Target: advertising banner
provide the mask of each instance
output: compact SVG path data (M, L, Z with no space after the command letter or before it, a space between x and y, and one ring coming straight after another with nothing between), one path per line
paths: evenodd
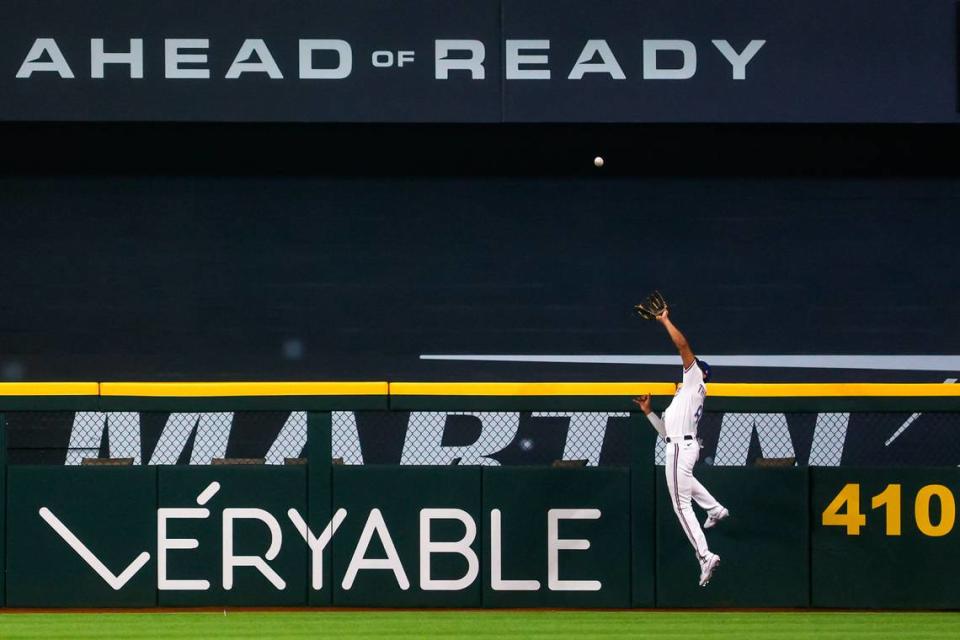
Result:
M955 5L949 0L907 4L898 0L820 0L798 3L787 0L733 0L581 1L480 0L471 2L371 0L326 0L314 2L234 0L197 3L169 0L146 4L109 0L90 5L66 0L15 0L8 2L0 32L0 120L147 121L449 122L951 122L957 120Z
M332 539L334 585L333 604L339 606L476 607L481 606L481 562L485 562L486 554L482 549L480 509L481 468L412 468L400 473L395 468L383 467L360 468L336 467L333 474L334 524L342 522Z
M306 466L278 467L209 467L162 467L158 469L157 549L160 574L158 578L158 605L163 606L231 605L236 606L303 606L307 604L307 581L311 555L304 533L308 516L306 498Z
M485 582L484 607L630 607L631 584L630 480L628 468L590 470L528 468L524 469L489 469L484 472L483 496L485 525L484 534L491 558L484 568ZM635 541L652 545L651 537Z

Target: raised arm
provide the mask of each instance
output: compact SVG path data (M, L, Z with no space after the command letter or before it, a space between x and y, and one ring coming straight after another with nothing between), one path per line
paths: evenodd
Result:
M695 357L686 338L683 334L672 322L669 318L669 310L667 309L655 318L664 326L678 351L682 359L684 369L688 369L695 361Z
M633 399L634 404L640 407L653 427L662 438L666 437L664 421L652 410L651 397L648 393Z

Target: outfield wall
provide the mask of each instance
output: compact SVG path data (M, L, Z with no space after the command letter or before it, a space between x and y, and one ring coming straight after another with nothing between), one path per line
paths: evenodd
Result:
M673 384L460 386L395 387L393 396L387 383L352 383L348 386L114 385L92 383L86 386L8 386L0 389L0 405L10 419L43 409L223 411L232 408L264 412L307 405L306 465L224 466L181 464L110 467L4 463L5 502L3 599L7 607L293 606L446 607L764 607L959 608L960 597L948 582L960 557L955 519L960 480L957 468L767 467L698 467L697 475L731 510L733 517L709 533L711 545L725 560L709 588L697 587L698 566L675 518L660 470L654 465L655 437L642 415L629 413L628 464L567 468L502 465L492 458L467 466L332 465L332 410L348 406L400 410L414 408L488 410L625 410L633 393L655 392L662 407ZM743 410L765 406L839 410L960 411L960 395L948 385L715 387L712 400Z

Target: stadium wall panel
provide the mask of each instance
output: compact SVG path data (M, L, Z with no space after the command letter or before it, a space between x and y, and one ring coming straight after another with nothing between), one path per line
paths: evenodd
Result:
M494 538L493 511L499 512L502 553L499 564L493 559L484 565L485 584L484 607L628 607L631 600L630 478L628 468L577 469L507 468L484 468L483 481L483 508L485 527L485 548L490 549ZM551 511L557 516L555 534L557 538L588 542L570 542L570 550L561 550L551 557L549 547ZM528 580L527 590L496 586L492 573L495 563L502 568L501 580ZM570 581L592 582L596 590L570 586ZM644 543L643 553L653 542L647 538Z
M274 447L272 465L218 466L193 460L191 446L171 444L170 463L156 465L145 453L134 467L64 466L62 459L40 466L6 460L5 542L6 604L11 607L275 606L544 607L765 607L960 608L949 581L960 558L956 550L956 498L960 489L960 474L955 467L917 468L861 451L823 466L824 460L806 460L794 426L808 426L808 437L822 438L846 423L807 419L764 426L771 417L756 413L730 427L716 455L728 455L732 437L750 439L749 450L796 452L798 467L761 468L730 460L697 466L697 476L734 515L707 536L725 562L709 589L696 588L697 567L668 500L654 435L642 414L578 413L581 427L614 421L624 433L602 439L621 454L587 461L587 469L559 469L498 455L457 466L447 456L426 466L371 463L358 458L333 466L330 459L353 453L334 450L335 411L237 413L241 432L288 432L285 448ZM547 446L534 431L523 431L523 416L537 414L549 432L575 418L563 412L493 413L424 412L418 419L438 419L442 445L466 452L463 439L484 420L497 429L522 429L511 436L523 448ZM113 437L134 434L136 425L163 441L172 423L149 413L90 413L96 442L78 444L89 458L141 450ZM76 414L38 411L39 421L22 412L6 413L3 435L25 446L49 446L48 435L63 436ZM938 448L949 446L950 415L915 412L862 424L864 430L881 431L888 440L928 439L924 420L938 426ZM201 435L196 424L189 436L230 455L252 451L243 440L229 445L219 423ZM421 446L408 433L410 412L369 412L401 418L391 446ZM433 580L456 580L475 570L474 577L456 587L427 583L423 552L432 542L436 545L429 566ZM312 539L320 537L322 585L314 585L314 555L304 538L304 522ZM575 451L583 432L569 426L560 433L569 441L553 453ZM401 581L385 562L388 537L406 577ZM436 514L427 536L421 512L426 509L456 510ZM446 429L451 418L463 421L464 432ZM280 464L302 454L310 464ZM856 461L869 459L886 467L869 469ZM207 415L185 413L187 426ZM569 580L600 581L567 589ZM572 540L551 551L550 540ZM359 569L347 585L351 562ZM225 525L230 509L232 534Z
M812 468L811 472L811 538L812 604L818 607L960 609L960 592L956 588L956 576L960 563L960 532L956 518L956 501L960 494L960 471L955 468L910 469ZM831 525L831 512L837 520Z
M307 520L310 530L318 536L331 521L333 492L332 487L331 412L309 412L307 416L308 437L306 443L306 457L309 462L307 469ZM327 544L322 551L319 571L316 566L315 551L311 551L308 575L308 603L313 606L323 606L332 604L332 568L331 545Z
M711 550L721 556L721 566L708 588L698 587L699 564L674 512L663 473L658 473L655 498L657 513L657 606L665 607L804 607L809 605L809 579L808 472L806 468L707 468L697 468L697 477L719 501L730 510L731 516L720 525L706 532Z
M302 519L307 520L307 475L305 466L275 467L252 466L244 467L158 467L158 502L164 509L205 509L208 516L198 514L169 520L167 537L171 539L192 539L197 541L197 549L171 552L169 561L171 577L178 579L207 580L209 588L196 590L164 589L159 590L159 605L179 607L202 606L303 606L307 604L307 573L310 566L308 548L289 516L290 510L296 510ZM271 576L264 575L264 570L237 562L237 566L227 570L226 555L243 556L265 556ZM224 548L230 541L232 555Z
M7 532L7 605L11 607L151 607L157 604L157 565L155 554L157 511L157 467L116 468L22 467L8 468L7 506L9 517ZM119 586L115 589L92 567L91 562L101 562L101 572L109 572ZM133 575L123 576L127 569L139 565ZM86 550L79 552L75 549L79 540Z
M5 417L0 413L0 500L0 536L0 572L0 605L5 604L6 592L6 554L7 542L6 523L7 503L6 494L7 471L6 462L7 454Z
M655 605L656 583L656 527L655 472L659 471L655 465L651 465L656 439L649 433L647 417L640 413L631 414L629 439L630 457L630 496L631 606L637 607L651 607Z
M415 467L401 470L394 467L337 467L333 469L333 510L345 509L346 517L333 540L333 604L340 606L471 607L482 606L480 573L464 588L427 587L423 580L459 580L472 571L467 557L457 552L431 554L428 577L424 563L423 546L426 540L452 543L472 538L469 547L476 558L475 571L482 565L481 536L481 468ZM389 540L402 569L361 569L348 578L351 564L364 558L391 558L386 548ZM472 534L462 522L448 517L433 520L428 530L424 526L422 513L424 509L457 510L472 520ZM363 530L371 531L370 544L364 552L359 543Z

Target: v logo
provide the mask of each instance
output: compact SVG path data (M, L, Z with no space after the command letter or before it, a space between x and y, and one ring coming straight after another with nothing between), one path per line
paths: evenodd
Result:
M42 507L39 511L40 517L111 587L115 590L119 590L150 560L150 554L146 551L141 553L129 566L118 575L114 575L48 508Z

